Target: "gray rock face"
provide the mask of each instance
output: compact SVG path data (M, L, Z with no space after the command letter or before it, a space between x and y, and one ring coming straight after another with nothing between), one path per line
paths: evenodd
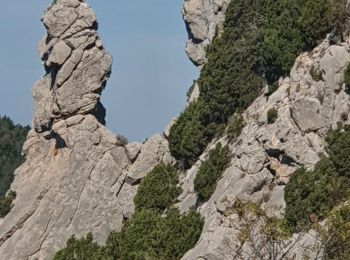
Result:
M39 43L39 52L48 74L35 84L32 91L35 104L33 126L22 149L27 159L16 171L11 189L18 193L11 212L4 219L0 219L0 258L8 260L51 260L56 251L65 246L66 242L73 234L80 237L92 232L97 242L104 243L111 230L120 230L125 219L130 217L134 210L133 199L140 181L156 164L172 162L167 141L159 135L152 137L144 144L127 144L125 139L112 133L101 123L102 119L98 114L100 96L110 72L112 60L111 56L104 50L103 45L97 34L96 17L93 11L84 1L72 0L58 0L56 4L48 9L42 19L49 34ZM136 182L127 182L131 179Z
M39 43L39 52L47 72L47 77L34 87L33 93L42 93L43 97L38 97L34 94L35 103L43 103L39 100L45 100L46 105L40 105L36 107L35 129L47 129L48 121L53 122L74 115L92 113L96 112L99 106L100 94L111 72L112 58L104 49L97 33L97 23L96 16L90 7L82 1L74 0L62 0L47 9L42 20L49 34ZM41 90L43 88L47 89L45 93ZM103 122L103 114L99 120Z
M279 89L268 98L262 94L247 110L244 114L246 125L242 132L241 136L229 145L233 158L230 166L224 173L217 186L216 190L208 202L197 209L205 219L205 225L200 239L195 248L189 251L183 258L187 260L200 259L250 259L249 252L252 248L246 245L244 250L248 254L238 255L239 241L238 235L241 224L238 216L230 211L236 200L241 199L262 203L262 207L269 215L281 217L284 213L285 204L283 196L284 192L284 186L293 172L302 165L311 169L317 162L324 152L324 138L328 128L335 128L349 122L350 98L346 92L343 82L343 77L346 66L350 61L350 51L349 40L339 45L330 45L327 40L310 52L300 55L297 59L289 77L280 80ZM193 182L201 163L207 156L210 149L215 147L215 141L201 157L199 162L182 177L181 184L183 192L179 198L178 208L183 212L187 210L196 203L196 194L193 188ZM304 252L301 245L318 246L315 238L309 234L299 234L292 238L299 241L286 257L301 259ZM271 108L276 108L278 112L278 118L274 124L267 124L267 111ZM322 80L316 82L310 74L311 67L318 67L322 73ZM224 138L216 142L228 143Z
M207 60L205 51L205 47L210 44L214 37L221 32L223 23L225 19L225 12L229 4L230 0L185 0L183 8L183 14L189 36L189 40L187 42L186 52L193 63L197 66L203 65Z

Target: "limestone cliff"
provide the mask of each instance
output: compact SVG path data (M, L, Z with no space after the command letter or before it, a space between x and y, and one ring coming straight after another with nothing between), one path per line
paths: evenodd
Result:
M26 160L22 166L17 169L11 189L17 192L17 197L10 213L0 223L0 258L9 260L30 259L51 259L55 252L64 246L68 238L74 235L80 237L91 231L98 242L104 242L111 230L120 230L123 223L133 212L132 199L136 192L137 185L142 177L156 165L162 162L169 163L171 159L166 141L159 135L152 136L143 144L133 143L127 145L126 140L111 133L104 125L104 109L100 101L100 96L111 71L112 57L107 53L97 32L98 26L95 14L88 4L81 0L59 0L46 10L42 20L47 30L47 34L39 43L39 52L46 71L45 76L33 86L35 109L32 128L23 147Z

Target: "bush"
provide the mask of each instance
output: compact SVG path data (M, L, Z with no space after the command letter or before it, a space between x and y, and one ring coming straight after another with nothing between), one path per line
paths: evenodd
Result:
M199 214L191 210L187 215L180 215L177 209L171 208L165 217L151 210L145 210L135 213L134 217L125 225L120 233L112 233L108 239L107 244L107 252L115 259L122 259L126 260L131 259L179 259L190 249L195 245L201 233L203 222Z
M276 108L272 108L268 110L267 113L267 122L268 124L272 124L275 123L276 119L277 121L278 115L278 110Z
M208 200L216 189L216 186L223 173L228 166L230 162L230 154L228 146L223 147L219 142L215 148L210 151L208 159L199 167L198 172L194 181L194 188L197 193L198 197L198 203L202 203Z
M350 206L347 202L345 205L341 205L332 211L330 214L326 224L326 234L323 238L323 242L325 251L325 259L350 259Z
M243 117L241 114L234 114L229 120L229 125L227 129L227 133L226 133L229 140L231 140L238 137L241 133L242 130L245 126L246 125Z
M89 233L86 238L82 238L78 240L73 236L68 240L65 248L57 252L54 258L54 260L92 260L113 260L113 258L108 257L106 253L104 252L104 248L98 245L97 243L93 242L93 237L91 233Z
M158 213L162 213L172 205L180 194L181 190L177 185L178 181L178 176L176 168L172 166L159 165L154 168L143 180L138 188L138 192L134 199L136 211L140 211L143 209L149 209L157 212Z
M12 205L13 200L16 198L16 192L12 191L9 191L8 195L0 197L0 218L3 218L11 211Z
M166 260L171 259L179 259L190 249L195 245L202 231L203 221L200 215L191 209L187 214L181 215L178 210L173 207L173 204L180 193L180 189L177 188L178 182L178 176L175 168L171 166L159 165L150 172L140 184L135 200L135 214L131 219L127 220L120 232L111 232L107 240L106 246L99 246L93 242L91 234L85 239L77 240L73 237L68 241L67 246L56 254L55 260L66 259L81 259L104 260L116 259L121 260L137 259L141 260L152 259Z
M234 113L245 110L258 96L265 85L276 86L276 81L282 76L288 75L290 70L299 54L313 47L331 31L337 32L341 31L345 8L346 0L338 0L335 4L333 0L308 0L304 1L296 0L289 1L281 0L256 1L252 0L237 0L231 2L226 13L223 34L217 37L207 49L208 62L202 69L198 82L200 90L198 101L185 109L171 129L169 139L171 152L176 159L184 161L188 168L195 162L211 140L216 136L220 135L223 127Z
M344 74L344 80L345 86L347 93L350 93L350 63L349 63L346 68Z
M285 217L293 228L297 231L306 230L319 220L324 219L333 207L349 198L350 192L350 152L350 127L345 127L344 131L330 131L326 139L328 144L327 151L330 158L322 158L316 165L313 171L307 171L302 168L297 170L291 177L285 188L285 194L286 208Z

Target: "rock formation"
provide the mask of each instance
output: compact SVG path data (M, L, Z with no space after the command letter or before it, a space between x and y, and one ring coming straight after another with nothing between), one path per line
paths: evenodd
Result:
M79 238L91 231L97 241L103 243L111 231L121 229L124 220L131 216L133 212L132 200L141 179L156 165L162 162L167 163L171 162L167 142L159 135L152 136L143 144L137 143L127 144L123 138L113 135L104 125L104 109L100 101L100 96L111 71L112 58L106 51L97 33L98 25L94 11L82 0L59 0L47 9L42 20L47 30L47 34L39 43L39 52L47 74L32 87L35 106L33 127L28 136L23 148L26 160L22 166L15 171L15 179L11 188L18 193L12 209L5 219L0 220L0 259L12 260L31 259L51 259L55 252L64 246L68 238L75 234Z
M75 234L78 238L91 231L98 242L104 243L111 230L120 230L124 220L130 218L134 212L133 198L137 191L138 184L153 167L160 163L173 163L166 139L159 135L152 136L144 143L127 143L125 139L109 132L104 125L105 110L100 102L100 96L111 71L112 58L106 51L97 33L98 25L95 14L83 0L59 0L44 13L43 22L48 32L39 45L39 52L47 73L33 88L35 107L33 125L23 149L27 160L16 172L16 177L11 189L18 193L14 205L8 216L0 222L0 259L50 259L56 251L64 246L68 238ZM260 202L269 216L282 216L285 208L284 187L292 173L301 166L311 169L325 152L324 139L327 130L349 123L350 102L343 83L344 70L350 61L350 41L348 40L333 46L327 39L310 52L299 55L289 76L280 80L278 90L268 97L263 93L243 114L246 124L240 136L230 143L225 136L212 142L193 167L180 175L180 185L183 191L178 200L177 207L184 213L196 204L197 196L194 190L194 180L201 164L208 156L208 152L219 142L229 145L232 157L231 165L226 169L211 198L197 209L205 220L203 232L196 246L182 258L187 260L202 259L251 259L249 245L245 245L244 255L238 255L240 220L232 209L237 199ZM205 48L221 30L229 0L185 0L183 13L189 35L186 51L194 65L202 66L206 61ZM313 246L316 242L311 233L293 237L299 244ZM272 107L278 111L278 119L272 123L267 122L267 113ZM302 259L303 251L299 247L287 253L287 257ZM190 101L199 96L199 89L197 84ZM320 78L312 77L313 70L319 71ZM164 135L168 136L169 128Z
M189 37L187 44L186 51L190 59L195 65L200 66L204 64L207 60L206 56L205 47L210 44L215 36L219 34L222 29L222 26L225 19L225 12L229 4L230 0L185 0L183 8L183 14Z

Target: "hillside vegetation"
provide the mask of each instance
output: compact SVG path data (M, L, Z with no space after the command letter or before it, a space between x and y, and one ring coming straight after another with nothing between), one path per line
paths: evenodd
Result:
M24 127L20 125L15 125L11 119L5 116L0 118L0 218L4 218L11 209L11 205L16 196L16 193L12 191L6 196L5 195L9 189L14 177L14 172L17 167L22 163L24 159L21 154L22 146L25 140L27 134L29 130L29 127Z
M16 168L22 163L24 159L21 154L22 146L25 140L27 134L29 130L29 127L24 127L20 125L15 125L10 118L6 117L0 117L0 196L4 196L10 187L11 182L12 183L14 175L13 174Z
M225 127L232 115L243 111L256 99L267 84L272 92L277 86L277 80L281 77L288 75L297 56L302 52L313 48L331 32L335 40L340 31L345 15L344 11L346 0L268 0L264 1L250 0L236 0L231 2L226 13L226 19L223 33L217 37L207 49L208 62L202 70L198 82L200 89L200 95L197 101L190 104L181 114L171 129L169 139L172 155L178 160L183 162L186 167L190 167L198 158L212 139L222 134Z

